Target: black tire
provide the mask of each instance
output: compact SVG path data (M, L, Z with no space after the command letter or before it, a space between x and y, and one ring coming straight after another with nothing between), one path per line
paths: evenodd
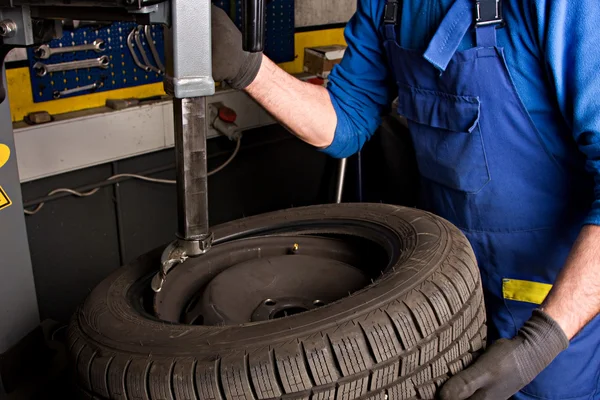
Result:
M300 208L253 217L214 227L216 241L245 232L254 232L294 221L364 221L386 229L404 243L398 263L365 289L319 309L263 323L237 326L194 326L166 323L152 318L133 306L129 291L143 277L156 270L160 253L155 251L113 274L96 288L74 316L68 331L68 346L80 387L92 398L108 399L215 400L295 399L319 400L384 399L433 399L438 388L451 376L470 364L475 354L484 347L486 336L485 313L479 272L469 243L459 230L440 218L418 210L379 204L353 204Z

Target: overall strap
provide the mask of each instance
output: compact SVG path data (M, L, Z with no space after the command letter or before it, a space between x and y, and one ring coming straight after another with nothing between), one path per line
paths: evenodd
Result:
M486 26L480 27L476 29L476 39L477 47L496 47L497 43L496 31L496 27L493 25Z
M386 40L396 41L396 31L399 21L400 8L401 6L400 0L386 0L384 12L384 22L385 34Z
M496 36L496 26L499 24L503 24L502 5L502 0L480 0L475 2L475 12L476 42L478 47L494 47L497 45Z
M501 0L455 0L432 39L427 49L424 54L424 58L442 72L446 69L450 61L453 57L461 42L474 21L477 33L477 46L492 47L496 45L496 38L495 29L497 24L502 23Z

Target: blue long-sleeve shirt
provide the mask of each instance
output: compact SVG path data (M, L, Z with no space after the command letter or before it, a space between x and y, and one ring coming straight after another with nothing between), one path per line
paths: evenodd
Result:
M600 0L504 0L504 18L507 26L498 31L498 45L504 48L506 61L519 95L551 154L562 162L592 174L595 181L595 199L585 223L600 225L600 28ZM331 73L328 88L338 119L334 142L323 151L334 157L345 157L357 152L372 135L380 124L380 116L386 112L398 92L385 54L383 24L384 0L358 0L357 12L348 24L345 34L348 46L344 59ZM403 47L424 51L454 0L404 0L398 34L398 41ZM468 33L458 49L463 50L474 46L474 38ZM578 149L581 157L573 158L574 148Z

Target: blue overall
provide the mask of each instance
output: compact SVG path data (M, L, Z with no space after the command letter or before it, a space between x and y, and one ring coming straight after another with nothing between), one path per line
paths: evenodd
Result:
M399 90L399 113L408 119L421 177L421 207L445 218L456 225L465 233L473 247L481 270L488 316L489 341L514 337L537 304L507 299L502 289L506 280L522 280L552 284L560 271L589 211L593 197L590 177L557 160L547 149L516 91L505 62L502 48L497 47L495 24L474 28L474 0L456 0L424 53L402 48L396 39L397 25L386 16L385 47ZM600 318L596 318L573 339L568 350L562 353L535 380L516 395L515 399L600 399ZM476 46L465 51L456 51L465 34L476 34Z

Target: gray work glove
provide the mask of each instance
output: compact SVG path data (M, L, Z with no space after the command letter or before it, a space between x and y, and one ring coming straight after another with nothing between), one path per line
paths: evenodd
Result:
M442 388L440 395L442 400L504 400L509 398L529 383L544 369L548 366L557 355L568 347L569 341L562 329L553 319L541 310L534 310L531 319L525 323L515 338L510 340L502 339L493 344L473 365L451 378Z
M242 35L238 28L223 10L213 5L212 8L212 59L213 77L216 82L225 81L231 86L236 89L244 89L253 82L257 75L262 62L262 53L249 53L244 51L242 47Z

